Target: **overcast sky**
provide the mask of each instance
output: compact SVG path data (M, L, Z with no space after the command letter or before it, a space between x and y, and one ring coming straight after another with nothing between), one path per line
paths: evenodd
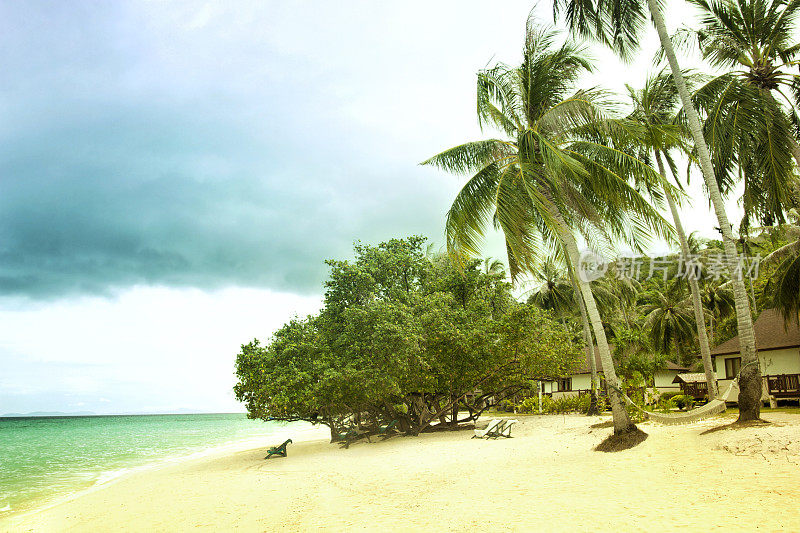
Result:
M320 305L326 257L348 258L354 239L374 243L391 237L422 233L441 245L444 214L461 183L460 179L417 164L438 151L482 136L474 117L475 72L492 61L518 62L530 1L280 2L18 2L5 0L0 5L0 412L56 411L147 412L176 410L241 411L232 394L234 357L241 343L267 336L290 317L315 312ZM621 91L625 82L638 86L650 68L656 38L652 31L637 62L623 66L606 50L593 48L599 71L584 81ZM687 227L713 238L714 221L695 179L693 206L684 209ZM667 12L671 25L687 18L688 8ZM552 21L549 2L536 7L544 23ZM486 255L500 255L497 247L489 242Z

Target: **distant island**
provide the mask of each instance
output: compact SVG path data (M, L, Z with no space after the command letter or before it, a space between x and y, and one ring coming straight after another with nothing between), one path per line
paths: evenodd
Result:
M66 412L55 411L51 412L40 411L25 413L11 413L1 414L0 418L42 417L65 417L88 416L137 416L160 415L203 415L232 414L245 414L242 412L231 412L225 413L211 412L187 408L177 408L177 409L148 412L99 413L88 411Z
M37 412L23 413L7 413L0 416L0 418L29 417L38 417L61 416L89 416L96 415L96 413L90 411L68 412L58 412L60 411L51 412L35 411Z

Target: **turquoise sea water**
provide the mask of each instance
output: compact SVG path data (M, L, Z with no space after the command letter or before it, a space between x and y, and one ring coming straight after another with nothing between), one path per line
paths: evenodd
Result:
M270 436L277 438L300 431L308 431L310 425L302 423L287 424L249 420L242 414L195 414L191 415L154 415L0 418L0 517L45 504L54 499L108 480L130 469L238 442L253 440L255 445L272 444Z

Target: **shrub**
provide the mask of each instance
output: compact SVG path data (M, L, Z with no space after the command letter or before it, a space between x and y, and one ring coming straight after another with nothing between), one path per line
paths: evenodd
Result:
M575 412L584 413L588 412L591 400L590 395L583 395L581 396L562 397L555 399L549 396L542 396L542 414L557 414ZM530 397L525 399L516 406L519 411L525 413L539 413L539 402L538 397ZM598 408L602 411L607 408L607 400L601 396L598 400Z
M632 422L636 423L645 421L645 416L643 412L627 402L624 402L625 408ZM636 405L643 409L646 408L645 395L644 390L637 388L632 390L628 396ZM625 381L623 381L623 386L627 389L629 388L629 384Z
M671 400L678 408L682 410L687 409L691 409L694 404L694 399L690 396L684 395L680 394L682 395L677 395L671 398Z
M661 394L659 399L662 400L669 400L677 396L680 396L684 394L680 391L668 391L670 392L665 392Z
M515 403L508 399L504 399L499 402L497 406L497 410L504 412L513 412L519 407Z
M656 405L656 409L662 412L668 412L675 408L676 404L674 400L676 394L668 393L661 396L658 401Z

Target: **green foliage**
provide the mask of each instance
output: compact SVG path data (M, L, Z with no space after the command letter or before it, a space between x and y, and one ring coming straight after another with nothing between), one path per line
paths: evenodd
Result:
M654 409L664 413L668 413L672 411L677 406L673 398L675 397L665 397L661 396L658 400L654 408Z
M369 432L395 419L402 431L417 432L436 420L435 414L450 415L454 402L477 418L490 396L502 399L528 389L533 378L567 375L581 356L569 333L546 312L515 302L502 272L476 260L458 269L445 257L427 257L423 250L424 238L393 239L377 246L357 244L353 261L328 261L332 273L326 284L325 305L318 315L287 322L264 346L257 340L243 346L236 359L236 397L246 405L250 417L263 419L304 420L329 425L333 436L352 430Z
M709 2L705 0L690 0L701 13L701 26L698 32L683 30L684 39L697 45L703 57L722 72L697 91L696 101L707 116L703 131L712 152L715 175L723 191L729 191L740 181L745 182L741 201L745 215L740 226L745 234L753 221L768 225L785 221L785 210L796 205L793 152L797 147L796 128L797 122L798 84L795 74L797 54L797 17L800 4L783 0L743 0L727 2Z
M687 410L691 409L694 405L694 399L693 397L681 394L678 394L669 399L675 406L682 410Z
M537 25L531 19L527 27L522 63L516 67L500 64L478 72L477 105L479 124L500 133L501 138L469 142L441 152L424 162L452 173L471 176L455 199L447 215L446 230L448 253L461 258L477 255L486 228L491 225L503 232L508 252L509 267L512 277L536 270L536 260L543 248L562 251L565 232L580 232L591 243L621 240L639 248L653 235L669 237L673 231L656 209L639 194L638 186L660 182L660 177L647 165L627 150L636 134L622 119L614 118L607 93L596 89L576 90L577 79L592 69L584 48L569 40L560 44L555 33Z
M677 391L669 391L661 394L659 398L661 400L669 400L677 396L681 396L683 392Z
M579 396L571 396L554 399L550 396L542 395L542 414L558 414L575 412L585 414L589 411L591 397L587 394ZM539 413L539 400L538 396L532 396L523 400L515 406L518 411L524 413ZM606 397L598 397L598 407L601 412L608 408Z
M627 390L627 395L639 409L626 402L625 407L631 420L635 423L643 422L646 418L641 409L646 409L647 407L644 388L629 388L632 386L630 382L623 380L624 386L623 390Z

